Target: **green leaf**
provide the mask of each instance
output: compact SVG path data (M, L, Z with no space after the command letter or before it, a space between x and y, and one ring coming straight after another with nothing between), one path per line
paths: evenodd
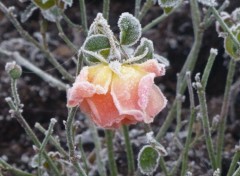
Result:
M82 50L82 51L84 55L85 56L87 61L95 63L96 62L98 62L107 63L106 59L100 54L99 54L96 52L91 51L83 49Z
M104 35L98 34L97 35L93 35L87 38L87 39L84 44L84 47L83 47L85 50L94 51L94 52L99 51L105 49L109 49L110 47L109 39Z
M146 38L142 38L141 41L140 45L138 46L134 54L134 58L136 56L142 55L145 51L146 48L148 48L148 52L146 56L145 55L145 60L152 59L153 57L154 50L153 43L152 41Z
M47 0L45 3L41 0L32 0L39 8L45 10L49 9L55 5L56 3L56 1L54 0Z
M150 145L145 145L140 151L138 155L138 166L141 172L141 173L149 175L156 171L157 168L159 164L160 155L159 152Z
M224 41L224 45L226 53L232 57L233 58L237 60L240 60L240 49L233 41L230 36L226 36L228 37L225 37ZM240 30L236 31L238 32L233 32L237 38L240 43Z
M120 16L118 23L118 25L120 29L120 42L122 45L126 45L131 46L135 44L139 39L141 36L141 25L138 19L136 18L132 15L126 12Z

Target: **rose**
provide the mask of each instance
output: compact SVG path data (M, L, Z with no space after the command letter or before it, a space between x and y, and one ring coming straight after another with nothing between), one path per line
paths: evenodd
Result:
M130 65L124 64L119 66L118 69L112 69L111 64L100 64L83 68L77 77L72 87L67 91L67 107L73 107L79 105L82 112L86 114L99 126L106 128L117 128L124 124L133 124L140 122L151 123L156 115L166 106L167 101L166 99L160 90L154 83L154 77L165 75L165 69L163 64L159 64L156 60L151 59L143 63Z

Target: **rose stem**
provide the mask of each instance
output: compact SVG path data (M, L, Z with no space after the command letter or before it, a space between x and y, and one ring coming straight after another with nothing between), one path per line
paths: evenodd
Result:
M133 150L130 142L129 133L128 126L124 125L123 124L122 128L125 141L125 147L127 155L128 171L128 176L130 176L134 175L135 168L134 159Z
M113 139L113 131L111 130L105 130L106 142L107 142L108 156L109 169L110 169L111 176L117 176L118 174L116 163L114 156L114 152Z
M67 141L68 146L69 150L69 158L72 164L73 164L77 171L79 175L80 176L87 176L87 175L84 170L79 163L79 162L75 155L74 137L73 134L73 123L76 111L78 107L74 107L69 109L68 116L66 124Z
M87 35L88 31L87 19L86 10L85 0L79 0L80 11L81 15L81 23L83 24L81 24L83 27L84 34Z

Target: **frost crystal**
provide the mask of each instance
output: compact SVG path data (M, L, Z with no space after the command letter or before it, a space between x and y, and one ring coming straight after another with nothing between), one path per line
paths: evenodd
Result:
M179 4L180 1L178 0L158 0L159 5L164 8L173 7L174 7Z
M197 0L204 5L211 7L217 6L217 4L216 0Z

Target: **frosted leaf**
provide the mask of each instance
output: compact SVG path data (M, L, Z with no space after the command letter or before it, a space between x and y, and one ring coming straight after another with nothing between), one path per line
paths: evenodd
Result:
M157 54L154 54L154 59L155 59L159 62L165 65L166 67L170 66L170 63L168 59L164 57Z
M33 0L34 4L40 8L41 9L45 10L49 9L54 6L55 6L56 3L55 0L46 0L43 4L43 0Z
M104 63L108 63L107 62L103 56L95 52L90 51L83 49L82 50L82 51L85 57L87 57L90 62L91 62L89 59L89 58L94 59L97 61Z
M28 6L27 7L21 15L21 22L23 23L27 21L32 15L33 13L37 8L37 6L34 6L36 5L32 3Z
M105 35L97 34L98 35L93 35L87 38L84 44L84 49L86 50L93 51L97 51L110 48L110 44L108 39Z
M211 7L217 6L217 4L216 0L197 0L204 5Z
M239 23L240 21L240 8L236 8L232 13L232 19L236 22L234 23Z
M118 24L118 26L120 30L120 42L122 45L126 45L131 46L133 45L140 39L141 35L141 25L138 19L136 18L132 15L126 12L124 14L123 12L119 19Z
M162 7L174 7L179 4L180 0L158 0L159 5Z
M155 172L159 164L159 160L161 155L160 156L159 152L150 145L145 145L140 151L138 155L138 167L140 170L142 174L145 174L150 175L154 173L152 172Z
M177 6L180 2L180 0L158 0L159 5L163 8L165 14L166 13L167 14L171 12L173 8Z
M135 52L134 56L138 56L144 53L145 49L148 48L148 52L146 56L145 55L145 60L150 59L154 58L153 57L153 54L154 50L153 43L152 41L146 38L142 38L141 41L140 45L138 46Z
M237 44L235 44L230 36L228 36L224 38L224 42L225 52L233 58L237 60L240 60L240 50L238 46L235 45ZM234 29L232 28L233 33L239 42L240 40L240 25L238 28Z
M54 6L46 10L42 10L42 14L45 19L52 22L56 22L59 18L62 18L60 14L59 16L59 10L57 6Z
M48 0L41 0L44 5Z
M71 7L73 3L73 0L62 0L62 1Z
M129 60L124 61L125 64L133 63L134 62L138 62L144 59L148 53L148 48L145 48L145 52L144 50L143 54L136 56L133 57L128 59Z
M107 31L104 31L103 26L110 28L108 24L106 18L105 20L102 14L103 13L98 13L95 19L94 18L94 22L90 25L89 29L88 36L95 34L103 34Z

